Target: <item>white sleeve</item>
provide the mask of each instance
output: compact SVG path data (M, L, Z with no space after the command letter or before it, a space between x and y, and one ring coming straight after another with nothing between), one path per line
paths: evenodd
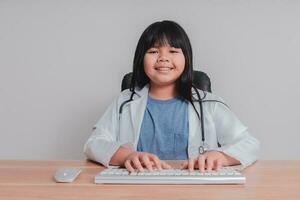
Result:
M221 146L219 150L232 157L240 161L244 168L249 165L258 159L258 155L260 147L260 143L257 139L250 135L247 129L230 109L221 103L216 102L215 109L214 107L213 115L218 141Z
M94 127L94 129L91 135L87 141L84 146L84 152L88 158L92 160L100 163L107 167L109 165L111 158L121 145L119 141L117 141L117 136L119 133L119 126L118 99L116 99L107 109L103 115Z

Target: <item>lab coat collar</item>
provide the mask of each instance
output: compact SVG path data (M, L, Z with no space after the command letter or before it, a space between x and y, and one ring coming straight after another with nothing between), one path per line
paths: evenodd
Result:
M135 90L135 93L140 97L145 96L143 95L148 95L149 89L149 84L146 84L143 88L139 90Z
M148 95L149 89L149 84L146 84L142 89L138 90L135 91L135 93L140 97L145 96L143 95ZM198 89L199 94L201 99L205 98L206 96L206 92ZM196 92L194 88L192 88L192 95L195 100L198 99L197 93Z

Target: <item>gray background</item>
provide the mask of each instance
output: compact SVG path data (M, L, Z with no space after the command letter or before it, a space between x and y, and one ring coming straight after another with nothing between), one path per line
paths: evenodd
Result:
M238 116L249 128L252 134L262 142L261 159L300 159L299 130L299 109L300 91L299 87L300 41L300 1L273 0L241 1L226 0L186 1L179 0L175 1L69 1L1 1L0 3L0 155L0 159L85 159L82 151L84 143L90 135L92 128L109 104L119 93L122 75L131 70L134 51L138 40L144 29L155 21L166 19L174 20L183 26L190 38L194 53L194 68L206 72L211 77L214 93L224 98Z

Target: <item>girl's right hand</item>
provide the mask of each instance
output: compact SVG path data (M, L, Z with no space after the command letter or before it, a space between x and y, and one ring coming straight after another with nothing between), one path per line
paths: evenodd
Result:
M159 159L158 156L155 155L150 153L134 151L126 157L124 164L124 165L128 171L133 172L137 169L142 172L144 171L144 167L150 171L150 173L153 169L153 167L155 167L159 170L165 169L169 169L172 167L164 161Z

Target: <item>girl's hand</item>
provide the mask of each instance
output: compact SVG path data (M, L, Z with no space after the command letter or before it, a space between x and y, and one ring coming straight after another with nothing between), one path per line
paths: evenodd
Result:
M206 168L207 171L215 170L217 171L219 170L224 166L239 164L240 162L237 160L227 155L222 152L216 151L209 151L202 154L195 158L189 158L189 160L184 162L182 166L182 169L186 169L187 168L191 171L195 170L193 169L195 168L197 168L201 171L199 172L204 172Z
M156 155L144 152L140 152L134 151L126 157L124 164L124 165L128 171L132 172L136 170L134 169L137 169L142 172L142 171L144 171L144 167L150 171L154 170L153 169L153 167L155 167L159 170L165 169L169 169L172 167L164 161L160 160Z

